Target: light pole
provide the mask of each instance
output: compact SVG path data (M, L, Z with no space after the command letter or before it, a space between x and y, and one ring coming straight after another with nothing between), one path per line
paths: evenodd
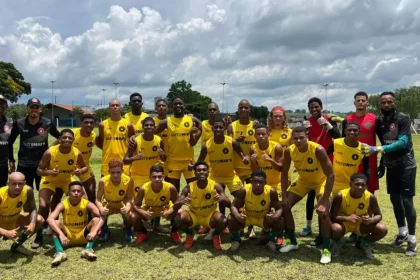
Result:
M222 102L222 112L224 112L224 86L228 83L224 82L223 83L219 83L221 84L223 89Z
M53 109L54 105L54 83L57 81L50 81L52 86L51 91L52 89L52 99L51 114L51 121L55 124Z
M102 89L103 95L103 108L105 108L105 91L108 89Z
M326 102L326 106L325 110L328 111L328 101L327 88L329 84L327 83L328 84L323 84L323 85L325 88L325 92Z
M114 92L115 96L116 99L117 97L117 86L120 84L116 82L114 82L115 88Z

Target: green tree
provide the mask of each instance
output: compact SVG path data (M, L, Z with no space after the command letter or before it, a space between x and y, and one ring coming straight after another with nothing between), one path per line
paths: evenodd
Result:
M377 95L370 95L368 98L368 103L369 103L367 108L369 112L379 115L381 113L379 105L379 94L375 94Z
M8 63L6 62L0 61L0 92L4 97L12 102L16 102L21 95L26 94L31 94L31 84L24 81L24 77L15 67L12 63Z
M182 80L171 84L169 91L167 95L167 99L169 103L169 113L172 113L172 103L175 98L180 97L184 100L185 107L188 112L201 119L207 119L208 115L207 108L208 104L212 102L212 99L209 97L201 95L201 93L192 89L192 85L184 80Z
M102 108L104 109L99 109L95 110L95 121L98 123L108 118L109 116L109 109L107 108Z
M15 104L10 106L9 106L6 112L6 114L7 116L12 118L12 119L16 120L20 118L25 117L27 114L27 106L23 104Z
M81 119L81 118L84 113L82 109L80 107L76 106L77 107L73 107L72 113L74 121L75 120L77 121L75 122L79 122Z
M266 124L269 113L268 108L265 106L253 106L251 105L250 119L251 118L257 120L261 123Z

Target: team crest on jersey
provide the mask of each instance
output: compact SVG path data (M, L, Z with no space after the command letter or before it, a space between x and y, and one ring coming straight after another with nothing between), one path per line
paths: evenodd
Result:
M287 135L285 134L281 134L281 138L283 139L287 139Z
M248 133L249 136L251 136L255 133L254 132L253 130L249 130Z
M365 204L363 203L359 203L358 208L361 210L363 210L365 206Z
M94 143L91 142L87 143L87 147L89 147L89 148L93 146L93 144Z
M228 154L229 153L229 149L228 148L224 148L223 151L224 154Z
M166 196L161 196L160 198L160 202L161 200L162 202L166 200Z
M126 129L124 128L126 127L120 126L119 129L120 132L125 132Z
M365 124L364 122L364 127L367 129L373 128L371 127L373 126L371 122L366 122Z
M310 165L311 164L313 163L313 159L310 157L308 157L307 161Z
M4 125L4 132L8 132L10 129L11 128L7 125Z
M152 150L155 151L159 150L157 149L159 148L155 145L156 146L153 146Z
M139 191L140 187L138 186L136 187L135 187L134 191L137 192Z
M206 193L205 196L205 197L207 200L211 199L211 194L210 193Z
M186 123L185 121L184 126L188 128L190 125L187 121Z
M78 212L78 216L81 216L79 217L83 216L83 213L80 209Z
M265 200L261 200L260 204L263 206L267 205L266 204L266 201Z
M44 134L45 131L44 128L40 127L39 129L38 127L37 133L41 135Z
M359 159L359 155L355 154L353 154L352 157L353 160L358 160Z
M22 201L19 201L17 204L16 208L20 208L22 205L23 204Z
M74 164L74 160L70 159L70 161L69 159L67 163L69 164L67 165L73 165Z
M391 123L389 126L389 130L394 130L395 128L395 123Z
M125 192L124 190L120 190L119 193L120 196L122 196L126 193Z

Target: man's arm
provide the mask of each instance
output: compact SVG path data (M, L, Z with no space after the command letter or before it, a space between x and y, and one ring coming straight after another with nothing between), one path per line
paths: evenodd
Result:
M207 148L206 144L203 144L201 147L200 153L198 158L197 161L204 161L207 155Z
M277 219L278 219L281 217L282 213L282 209L281 204L278 198L278 194L276 190L272 188L270 191L270 201L271 199L270 208L275 208L275 212L272 214L272 218Z
M387 145L383 145L382 148L386 154L387 153L392 152L404 149L408 147L409 139L409 137L411 133L411 121L409 116L408 115L404 115L401 120L399 124L397 124L399 129L398 140L391 144Z
M87 208L89 212L90 212L92 217L97 218L101 218L101 216L99 210L94 203L90 202L87 204ZM99 230L102 226L104 222L104 219L100 219L99 223L97 224L95 230L94 228L93 232L98 232Z
M283 151L283 147L279 144L278 143L275 147L275 155L274 159L271 159L270 162L273 167L276 171L282 172Z
M229 124L227 127L227 135L231 137L233 137L233 128L232 124Z
M188 185L184 187L179 196L177 201L175 202L173 207L174 211L178 212L179 209L185 204L186 200L186 199L189 195L190 194L190 190L189 185Z
M316 150L316 157L320 163L323 172L327 178L326 181L324 194L318 204L323 204L329 201L329 198L331 194L334 182L335 177L333 171L332 165L324 148L320 145L319 145Z
M343 120L342 125L342 131L341 136L344 137L346 136L345 131L347 124L347 117Z
M166 129L167 129L167 119L163 120L156 126L156 127L154 131L154 134L158 134L162 132Z
M333 139L341 138L342 137L338 128L338 127L337 123L332 121L331 124L333 127L333 128L329 130L329 132Z
M374 216L369 219L371 219L371 223L379 223L382 219L382 214L376 198L373 194L371 194L370 199L370 208Z
M58 219L60 212L61 214L64 210L64 206L62 202L60 202L56 207L52 213L50 213L49 218L48 216L47 222L50 227L58 236L62 236L65 235L61 230L57 224L56 225L56 220Z
M136 160L136 158L134 156L134 152L136 151L137 147L137 140L136 142L135 140L134 145L129 145L128 149L125 156L123 160L123 163L127 165L130 164Z
M235 152L240 156L244 164L249 164L249 160L250 161L248 157L243 151L240 145L236 140L232 140L232 147Z
M44 154L41 160L38 165L37 170L37 174L40 176L52 176L52 170L49 170L48 168L50 164L51 158L50 150L48 149Z
M97 137L96 136L96 140L95 142L97 143L95 143L98 148L101 149L103 148L104 136L104 125L102 121L99 125L99 129L98 127L99 133Z
M103 178L102 178L99 183L96 197L95 203L101 214L103 213L103 209L104 209L102 201L104 194L104 182Z
M230 200L225 193L224 189L219 183L215 183L215 186L216 192L218 196L218 202L222 204L227 207L229 207L231 206L231 202Z
M132 123L129 123L127 127L128 137L129 140L134 134L135 136L135 131L134 127Z
M290 152L289 148L286 148L284 152L283 159L282 169L281 176L281 182L282 196L282 200L285 201L286 201L286 194L288 186L289 179L288 176L288 172L290 168L291 163L291 159Z
M190 138L189 142L191 146L195 146L200 138L202 133L202 125L200 121L195 117L192 117L193 122L193 126L194 126L190 134Z
M36 224L37 216L37 212L36 203L34 197L34 193L32 188L27 188L27 204L30 214L30 222L34 227Z
M158 151L159 155L161 161L165 162L167 159L167 155L165 151L164 142L162 139L160 142L160 151Z
M362 160L363 170L365 172L363 172L367 178L367 179L368 184L370 181L370 170L371 172L370 168L369 159L368 157L364 157Z
M344 217L338 216L339 210L341 206L342 202L342 196L341 192L338 192L336 196L335 196L333 200L331 209L330 213L330 217L331 221L336 223L340 222L344 222L346 221L346 217Z
M250 151L250 156L251 170L254 171L260 169L257 161L257 154L253 148L251 146Z
M330 155L334 153L334 139L331 144L329 146L326 151L328 155Z
M55 123L52 121L51 120L49 134L56 138L57 140L60 136L60 133L57 128Z
M132 178L130 178L130 182L129 182L126 195L123 200L125 205L123 206L129 209L131 208L131 204L133 200L133 196L134 182Z
M88 166L87 166L85 161L81 152L79 151L78 157L77 160L77 166L80 167L79 172L81 174L83 174L87 172L88 170Z
M236 196L235 196L233 201L231 205L231 213L235 218L239 218L240 221L240 216L239 209L243 208L245 204L246 191L245 188L243 188L238 191Z
M17 121L15 121L14 120L13 125L11 132L11 136L10 134L8 141L9 151L9 161L14 163L15 162L13 146L16 139L19 135L19 131L17 123Z
M143 212L146 212L142 209L142 205L144 196L144 190L143 186L141 186L138 191L137 194L134 199L134 206L133 204L134 212L135 210L138 214L143 215Z

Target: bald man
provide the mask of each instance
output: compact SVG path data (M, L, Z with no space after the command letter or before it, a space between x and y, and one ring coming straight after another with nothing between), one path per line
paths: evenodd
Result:
M108 162L113 159L123 160L126 152L128 149L129 138L135 134L134 126L130 121L122 117L121 113L122 109L120 101L116 99L114 99L109 102L110 117L99 124L99 135L97 136L96 143L99 148L102 149L102 162L101 177L109 175ZM129 175L130 165L124 165L124 174Z
M27 250L22 244L39 229L40 229L44 221L44 220L37 212L33 189L26 185L25 176L20 172L14 172L10 174L7 186L0 189L0 236L14 241L11 247L11 251L26 255L30 255L31 251ZM24 204L28 205L29 213L22 212ZM30 246L34 249L39 248L36 246Z

